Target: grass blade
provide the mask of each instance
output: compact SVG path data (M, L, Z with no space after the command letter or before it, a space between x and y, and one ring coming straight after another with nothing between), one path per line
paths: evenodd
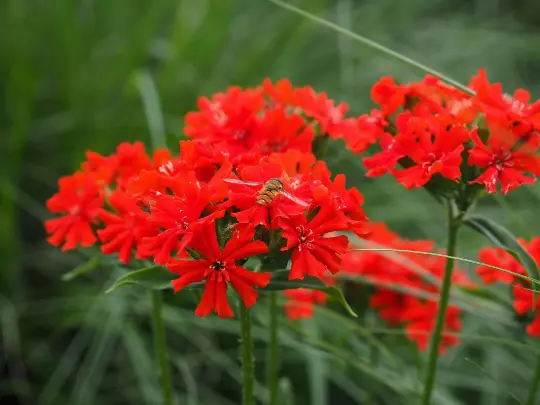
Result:
M330 28L363 44L379 51L399 61L409 65L419 70L434 76L440 79L470 95L476 95L470 88L447 76L442 74L431 68L404 55L374 41L361 35L351 31L336 24L299 8L279 0L268 0L278 6L298 14L319 24Z
M521 274L513 272L509 270L477 261L438 253L431 252L427 252L411 250L404 249L382 248L355 248L350 251L389 251L401 253L409 253L449 258L459 261L479 266L483 266L507 273L515 276L532 282L536 284L540 284L540 280L525 276Z
M496 382L498 383L496 384L501 384L501 382L496 380L495 378L485 371L482 367L472 360L465 358L466 361L472 364L476 367L485 375L489 378ZM503 384L503 386L508 394L509 395L517 402L521 405L525 405L521 400L506 387Z

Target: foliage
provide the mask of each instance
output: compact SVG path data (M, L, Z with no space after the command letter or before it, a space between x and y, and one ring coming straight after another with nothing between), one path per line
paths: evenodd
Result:
M105 296L104 291L126 271L112 260L100 262L94 270L63 284L60 276L94 256L92 252L58 253L43 243L44 200L52 193L57 178L76 169L86 148L110 153L120 141L144 140L147 144L160 137L172 146L181 135L181 116L194 107L196 96L212 94L232 83L250 87L265 78L289 77L298 85L307 84L348 102L357 114L370 109L369 89L381 75L391 75L403 81L420 79L418 72L278 8L268 2L239 1L197 2L164 0L157 2L84 1L33 2L21 0L7 0L0 4L1 47L0 86L5 96L0 114L1 193L0 216L0 245L3 267L0 277L3 363L0 395L20 403L61 404L158 403L159 385L153 361L149 320L150 300L146 293L135 285ZM464 82L482 65L509 89L523 85L537 95L540 89L533 75L538 64L534 4L484 1L393 1L365 2L317 0L296 3L377 40ZM282 394L297 404L316 403L309 397L321 381L329 386L327 403L417 403L419 396L420 356L399 329L390 329L375 317L350 318L331 302L329 308L318 308L311 326L280 319L283 325L279 337L283 371ZM454 299L465 312L461 344L442 358L433 404L515 404L508 391L525 400L539 350L532 340L523 336L523 320L513 316L507 290L494 288L494 300L462 291ZM173 376L181 404L237 403L241 377L237 360L237 321L195 318L192 313L196 300L187 295L166 297L165 315ZM440 207L420 190L408 192L389 178L366 179L361 161L337 142L329 145L328 162L333 172L347 174L348 186L356 186L365 194L365 209L372 219L386 221L394 231L407 238L445 240ZM509 196L507 208L494 199L485 199L477 209L488 217L496 218L518 235L538 235L534 214L538 201L537 187L529 187ZM462 230L459 242L460 256L474 258L486 240L469 230ZM266 348L266 301L254 310L255 353ZM347 284L346 295L355 311L361 313L364 285ZM265 388L259 383L254 389L259 400L266 398Z

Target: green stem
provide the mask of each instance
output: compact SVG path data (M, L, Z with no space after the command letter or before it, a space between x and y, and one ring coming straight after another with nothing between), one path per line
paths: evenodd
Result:
M438 352L446 318L446 312L449 300L451 287L451 281L454 265L454 257L447 257L446 261L445 270L443 281L441 288L440 298L438 311L436 319L436 325L430 341L428 367L425 382L424 390L421 403L423 405L430 405L430 401L435 381L439 354ZM456 256L457 239L457 235L460 224L460 220L454 216L453 207L449 203L448 210L448 229L447 256Z
M540 359L539 357L537 364L534 376L531 385L528 397L526 404L529 405L533 405L537 402L535 402L537 394L538 389L540 384Z
M267 363L267 385L269 392L269 405L277 405L278 401L278 324L278 313L279 309L277 301L277 293L271 293L269 298L270 302L269 309L269 317L270 321L269 328L269 339Z
M154 337L155 349L160 371L161 385L164 405L173 405L173 392L170 372L167 360L168 358L165 337L165 332L162 315L163 300L162 295L162 291L158 290L152 290L152 314Z
M243 398L242 405L255 405L254 394L253 390L254 384L254 369L253 346L251 331L251 314L249 309L245 307L242 301L240 301L239 306L241 329L241 353L243 377Z

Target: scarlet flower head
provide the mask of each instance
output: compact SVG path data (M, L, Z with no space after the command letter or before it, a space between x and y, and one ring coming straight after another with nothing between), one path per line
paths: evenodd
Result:
M385 130L388 125L388 122L383 113L379 110L374 109L368 114L364 114L359 117L356 122L356 131L347 132L343 137L347 147L354 153L359 154L363 152L371 145L377 142L385 134Z
M262 225L267 228L279 218L287 218L302 215L309 206L308 202L294 196L287 191L287 182L279 165L268 163L263 163L259 166L248 166L241 169L239 179L232 178L224 180L229 184L229 204L241 210L232 214L240 223L258 225Z
M93 174L77 172L70 176L62 177L59 181L59 191L47 201L47 207L50 212L63 214L63 216L45 221L45 228L49 236L47 241L56 247L62 245L62 251L75 249L79 243L84 247L92 246L97 240L91 226L96 222L97 216L104 202L103 189Z
M335 236L335 231L352 231L362 235L362 225L367 219L361 207L364 198L356 188L346 188L344 175L332 178L325 162L317 160L313 152L313 141L323 136L342 139L356 151L383 136L387 118L375 110L367 119L346 116L348 105L330 100L327 94L308 87L295 87L286 79L274 84L267 79L262 86L249 89L230 87L224 92L198 99L198 110L188 113L185 118L185 134L192 140L180 142L180 154L175 156L167 149L158 149L150 156L141 142L120 144L109 157L88 150L82 172L62 181L59 193L51 198L48 204L51 211L67 215L45 223L52 243L69 250L79 243L85 246L95 243L97 233L103 254L117 254L120 263L129 264L134 252L137 259L150 259L179 273L181 277L173 283L177 291L192 282L205 282L205 293L197 311L197 315L206 315L213 311L224 317L233 315L225 296L229 284L237 290L248 307L254 304L257 294L254 287L264 287L269 281L269 274L252 273L240 266L251 255L268 253L267 241L273 251L271 261L280 262L292 257L290 278L303 278L306 274L324 279L339 270L340 262L348 247L348 239L345 235ZM220 250L215 230L219 228L219 241L228 239L226 247ZM323 296L318 293L309 293L315 302L323 302ZM232 228L235 233L230 237L226 236Z
M390 172L399 182L409 189L429 185L431 193L443 195L457 194L462 203L470 205L478 195L476 187L472 192L464 193L465 188L436 180L430 182L434 174L460 184L484 184L489 193L496 192L498 183L505 194L523 184L530 184L536 180L527 174L537 176L540 171L538 151L540 139L537 135L540 130L540 101L528 105L529 93L519 89L512 97L503 94L501 84L490 85L482 68L477 76L471 80L470 89L477 91L475 97L428 74L422 81L403 85L397 84L391 77L384 77L372 87L372 99L381 107L359 118L362 128L355 137L345 138L348 148L356 153L360 153L373 143L379 143L381 151L363 159L369 177L376 177ZM475 166L486 169L477 177L478 170ZM483 127L485 121L489 125L487 129Z
M461 154L464 149L463 143L469 139L469 132L465 127L454 125L453 117L440 115L431 121L416 121L417 119L409 116L406 124L398 118L398 125L404 125L400 130L402 150L407 157L411 159L414 164L410 167L392 172L399 182L409 189L416 187L421 187L427 183L433 175L437 174L456 182L460 177Z
M380 79L372 88L371 93L371 97L375 103L381 106L382 114L386 117L393 114L401 107L405 104L408 91L406 86L396 84L393 78L387 76Z
M287 244L282 250L293 250L291 259L292 264L288 279L303 279L307 275L324 279L326 271L334 274L339 270L342 256L348 249L348 238L344 236L326 236L331 232L347 229L347 222L338 216L332 206L323 206L314 218L309 222L305 216L300 216L279 221L285 239L287 239Z
M213 212L205 216L201 215L212 199L212 194L206 185L187 183L179 183L176 190L182 193L175 195L158 195L156 201L150 206L151 214L148 218L149 224L159 231L156 235L143 238L139 254L143 257L153 257L157 264L165 265L170 261L173 251L181 252L191 241L197 227L223 216L225 212L221 210Z
M426 350L430 335L434 331L436 315L438 311L438 302L429 296L438 296L440 282L444 275L445 262L444 258L408 253L393 254L374 251L352 251L344 255L341 272L362 276L374 284L374 292L370 299L370 306L377 311L384 320L393 326L404 325L408 339L416 343L419 350ZM404 240L381 223L366 223L365 228L369 233L366 239L377 247L424 252L432 252L435 244L428 240ZM440 349L440 353L444 353L447 347L457 344L458 340L454 334L461 329L460 316L462 311L450 303L447 312ZM473 284L460 269L454 269L452 284L470 288L475 288Z
M407 308L402 315L402 320L407 324L406 329L407 337L416 343L420 351L427 350L430 338L430 333L434 330L438 309L438 303L433 301L422 302L418 300L412 300ZM458 338L455 334L461 330L461 323L460 319L461 311L458 307L453 306L449 306L446 312L443 333L439 348L439 354L444 354L449 346L455 346L458 342Z
M530 97L529 92L523 89L518 89L514 92L513 96L503 93L501 84L497 83L491 84L488 80L485 69L480 69L477 76L471 78L471 86L477 93L476 102L485 113L487 121L511 131L518 136L525 136L530 134L532 130L540 131L540 100L529 105Z
M222 251L219 246L215 230L214 224L206 223L196 230L194 237L190 241L189 245L204 257L198 260L190 260L172 259L168 265L169 271L179 274L181 278L171 281L176 293L190 284L205 281L204 292L200 303L195 312L196 316L207 316L214 312L223 318L234 316L227 299L227 290L230 283L242 299L246 307L250 307L255 304L258 294L254 287L264 288L270 281L270 274L252 272L236 264L239 260L268 252L268 247L261 241L253 241L254 227L250 226L238 226Z
M104 254L111 254L118 251L118 258L121 263L126 264L130 263L133 249L138 247L144 237L154 236L158 230L148 222L149 213L143 209L136 198L130 196L119 190L115 190L108 196L108 203L115 209L115 213L104 210L99 211L99 218L105 225L104 229L97 230L100 241L102 242L101 249Z
M519 149L515 149L516 141L515 136L500 127L492 125L487 143L483 142L476 129L471 132L471 137L476 145L470 150L468 163L486 169L481 175L470 183L484 184L488 193L495 193L500 183L502 193L506 194L523 184L533 184L537 178L525 175L524 173L530 173L536 176L540 174L540 158L535 154L538 148L538 140L534 138L524 143Z
M364 224L368 219L361 207L365 201L358 189L354 188L347 189L345 175L341 174L337 175L333 181L327 176L322 174L320 183L315 183L313 187L313 194L315 202L320 206L331 205L334 207L336 213L344 218L341 218L348 224L348 228L358 235L365 235Z
M302 288L296 288L298 289L285 290L284 293L288 300L284 306L285 313L290 320L295 320L307 318L312 318L315 312L315 305L325 305L327 298L327 294L321 291Z
M530 282L517 276L484 266L478 266L476 271L486 285L496 282L512 285L512 293L514 297L514 308L517 314L522 316L530 312L534 313L534 321L528 325L526 330L528 334L534 337L540 336L540 300L538 300L534 306L534 294ZM480 260L484 263L505 269L521 275L528 275L528 273L521 263L507 252L500 248L485 248L480 251ZM526 250L537 263L540 262L540 237L535 237L529 242L519 238L518 242Z
M512 255L502 248L497 248L487 247L481 249L479 253L479 260L483 263L493 266L496 266L519 274L523 274L523 267ZM490 267L482 266L478 266L476 272L485 284L491 284L497 282L501 282L507 284L511 284L514 280L514 276L508 273L496 270Z

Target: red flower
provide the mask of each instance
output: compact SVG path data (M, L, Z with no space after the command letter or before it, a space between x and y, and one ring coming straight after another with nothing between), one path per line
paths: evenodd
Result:
M381 110L384 116L387 117L395 113L400 107L404 105L406 100L407 90L405 86L399 85L394 82L393 78L387 76L382 78L372 87L371 94L372 101L381 106Z
M332 207L323 206L315 217L309 223L304 215L280 221L283 233L283 237L287 239L287 245L282 250L293 250L291 261L292 265L289 275L289 279L303 279L306 275L323 278L327 270L334 274L339 270L342 256L348 249L348 238L344 236L325 236L326 233L347 229L347 223L338 216Z
M259 166L250 166L242 168L240 172L240 180L234 178L225 180L229 185L230 190L229 195L229 203L241 211L232 214L240 223L258 225L262 225L268 228L271 223L278 218L287 218L303 214L309 203L296 198L292 199L281 193L277 193L274 198L264 200L260 198L261 193L264 193L266 183L272 179L281 179L283 171L279 165L268 163L263 163ZM286 180L281 180L285 191L289 194L287 190L288 186Z
M339 137L342 130L341 124L344 120L344 115L348 109L347 104L343 103L336 105L324 92L318 93L311 87L304 87L295 89L294 99L296 104L308 117L312 118L320 124L322 134L328 134L334 138Z
M364 204L364 199L360 191L355 188L346 189L346 180L345 175L341 174L337 175L332 183L330 179L329 176L323 175L322 179L323 188L315 183L313 194L315 202L320 206L330 204L334 206L335 212L345 220L348 224L348 228L358 235L365 235L364 223L368 220L361 206Z
M408 307L408 302L411 298L410 296L394 291L382 288L378 288L370 298L369 304L374 309L378 310L381 317L383 319L391 325L396 326L403 322L403 311Z
M522 278L503 272L483 266L478 266L476 270L479 275L486 284L497 282L502 282L508 284L512 284L512 292L514 296L514 309L518 315L524 315L530 312L535 312L535 319L527 328L527 333L534 337L540 336L540 300L537 300L536 306L533 306L534 298L530 283ZM480 251L480 259L483 263L494 265L518 274L526 275L528 274L523 265L516 260L507 252L500 248L485 248ZM532 257L537 263L540 262L540 237L535 237L528 243L522 239L517 240L520 244Z
M400 143L400 138L392 136L391 134L383 133L380 140L380 144L382 151L375 154L371 157L366 157L362 160L365 167L370 170L366 174L367 177L374 177L383 175L396 166L399 160L405 156L402 145Z
M540 100L529 105L530 95L528 91L521 89L515 91L513 97L507 94L503 94L501 83L490 84L486 75L485 69L480 69L477 76L472 78L471 83L471 87L477 92L476 101L485 114L488 121L511 131L518 136L524 136L529 134L533 130L540 131Z
M215 218L223 217L224 211L216 211L206 217L201 217L202 213L212 199L212 194L207 186L190 183L182 183L183 192L174 196L166 195L159 195L151 208L151 214L148 218L149 224L159 230L157 235L143 238L139 254L143 257L149 257L153 256L156 263L163 265L168 263L174 250L181 252L191 241L197 227L208 222L213 222ZM175 190L180 192L180 183Z
M484 263L502 268L516 273L523 274L523 267L512 255L502 248L492 248L490 247L481 249L479 253L479 260ZM507 284L511 284L514 280L515 276L511 274L488 267L484 266L478 266L476 270L477 273L485 284L491 284L497 282L501 282Z
M474 104L472 97L461 90L454 87L443 82L439 79L427 74L421 82L408 85L410 96L415 98L415 103L412 109L414 115L423 116L427 115L450 114L461 124L470 124L475 120L478 114L478 109Z
M266 78L263 82L263 87L267 95L271 101L271 105L278 105L282 107L292 106L296 106L296 99L294 89L291 83L288 79L282 79L276 82L275 86L270 79Z
M149 214L141 208L137 199L131 197L120 191L116 190L109 195L108 203L115 209L116 213L112 213L104 210L99 211L99 217L105 224L105 228L97 231L100 241L104 244L100 247L104 254L111 254L118 251L119 261L125 264L129 264L131 257L132 250L141 242L142 238L155 235L157 231L155 227L151 226L148 222L148 218Z
M238 227L221 252L213 223L207 223L196 229L196 234L192 239L189 246L205 257L198 260L186 260L172 259L168 265L169 270L182 276L171 282L176 293L190 284L206 280L204 292L200 303L195 312L199 316L206 316L215 311L219 317L232 317L233 313L229 305L227 297L228 283L238 292L247 308L255 304L258 293L253 287L265 287L270 281L270 274L251 272L236 264L237 261L251 256L265 253L269 251L266 245L261 241L252 241L254 234L254 227Z
M252 149L256 144L258 140L254 133L257 123L257 115L264 105L264 97L261 89L248 89L244 90L239 87L229 87L225 93L217 93L210 99L202 96L198 101L199 111L186 113L185 120L186 126L184 131L187 136L209 145L220 142L222 149L228 153L233 161L239 155Z
M455 125L452 116L439 116L431 123L419 124L416 118L411 117L404 128L400 128L400 135L404 135L402 142L402 151L417 165L401 170L393 171L393 175L397 178L399 183L410 189L414 187L421 187L427 183L433 175L439 173L450 180L457 181L461 175L460 169L461 155L464 149L463 143L469 139L469 134L465 127Z
M287 290L283 291L288 300L284 305L284 309L288 318L294 320L313 317L314 313L314 305L325 305L327 298L327 294L321 291L302 288L296 288L298 289Z
M533 337L540 337L540 300L537 300L536 306L533 308L533 291L530 291L530 289L526 289L521 285L517 284L513 286L514 302L514 308L517 314L521 315L525 315L531 311L535 313L534 320L527 326L526 330L529 335Z
M370 300L371 307L377 310L382 318L392 326L403 325L406 329L407 337L414 342L420 350L425 350L435 325L435 320L438 309L438 303L431 299L430 295L438 295L439 283L444 274L445 260L442 258L404 253L364 251L360 252L350 251L345 256L342 263L342 272L363 276L375 286L375 291ZM370 232L367 240L377 247L382 247L427 252L434 251L434 242L421 240L413 241L400 239L396 233L389 231L383 223L368 223L365 228ZM458 308L450 305L447 312L442 342L439 350L442 354L447 347L457 343L457 337L449 333L459 331L461 327L459 319L461 313ZM474 286L463 272L455 268L452 281L453 284L470 288Z
M264 115L257 119L257 125L253 132L254 141L258 149L265 153L272 152L284 152L288 150L295 149L303 153L311 152L313 139L314 135L312 126L307 125L304 119L298 114L288 114L284 108L274 108L265 111Z
M406 330L408 338L416 343L420 350L425 351L428 347L430 335L435 328L435 323L438 311L438 303L433 301L421 302L415 299L412 303L402 315L403 322L407 323ZM448 346L452 346L458 344L458 337L453 334L461 330L461 324L460 320L461 310L457 307L449 305L447 308L442 338L439 347L439 353L444 354Z
M490 135L486 145L479 136L477 130L471 131L471 137L475 144L474 148L469 151L469 158L468 163L471 165L476 165L486 169L478 178L470 183L475 183L484 184L488 193L495 193L497 190L497 183L501 183L501 190L504 195L523 184L531 184L535 182L535 178L526 176L524 172L540 175L540 158L534 154L538 147L537 139L532 139L524 144L519 149L514 150L515 140L515 136L503 130L500 127L490 126Z
M87 151L87 161L82 164L83 171L92 172L107 184L114 180L121 186L133 176L137 175L141 170L150 168L152 163L145 150L145 145L141 142L136 142L132 144L125 142L119 144L116 150L116 154L105 157L95 152ZM160 158L164 154L162 150L156 152L156 157Z
M91 174L78 172L73 175L64 177L59 180L59 192L50 198L47 202L47 207L50 212L66 214L64 216L46 221L45 226L47 233L51 235L46 240L54 246L62 246L63 251L74 249L79 242L83 247L91 246L97 241L92 229L92 224L95 223L96 217L104 201L102 188L96 184L96 178Z
M348 148L354 153L359 154L365 151L368 147L376 142L385 133L385 129L388 123L381 111L375 109L370 112L372 113L362 115L357 119L356 126L357 126L356 131L346 133L343 137Z
M105 156L93 151L86 151L86 160L81 166L83 171L91 173L105 185L109 184L113 180L117 170L118 164L118 157L115 155Z
M290 149L285 152L278 153L274 153L268 156L268 162L279 165L286 174L290 177L294 177L300 174L312 173L313 171L317 171L320 169L315 169L314 166L325 166L324 161L317 161L315 156L310 152L304 153L294 149Z

